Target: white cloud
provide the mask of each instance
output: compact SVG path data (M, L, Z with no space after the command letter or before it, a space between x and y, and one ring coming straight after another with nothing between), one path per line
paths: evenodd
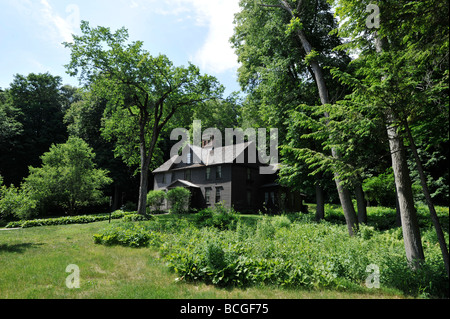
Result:
M199 65L204 71L219 74L237 68L238 66L237 58L229 40L233 34L233 27L234 14L239 11L239 0L170 0L170 4L174 10L172 14L187 11L186 6L193 7L197 25L207 26L209 31L205 42L192 58L194 63ZM169 4L168 0L165 2Z
M79 23L79 8L75 5L70 5L66 7L66 12L68 15L64 18L57 14L47 0L40 0L41 8L40 12L42 21L41 23L49 28L51 32L53 37L58 41L62 40L68 42L72 42L73 40L72 34L75 33L76 24Z

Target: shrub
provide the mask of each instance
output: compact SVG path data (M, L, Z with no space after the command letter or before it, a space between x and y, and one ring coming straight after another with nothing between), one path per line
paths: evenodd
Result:
M148 246L150 244L157 247L164 242L164 236L158 232L154 232L145 227L144 225L135 223L121 223L112 225L104 229L99 233L93 235L94 243L106 245L118 245L135 248Z
M15 187L12 185L9 187L1 186L0 191L0 219L30 219L38 214L38 208L37 210L38 202L33 198L31 193L24 188L20 189Z
M226 267L225 258L225 254L222 248L215 242L211 242L207 244L206 253L206 260L208 267L212 269L213 270L220 270Z
M218 203L212 208L207 208L202 210L194 215L194 220L197 226L202 227L215 227L221 230L232 229L236 229L237 224L239 220L239 217L233 209L229 209L225 207L222 203Z
M24 220L13 222L8 223L5 228L13 228L20 227L25 228L43 226L65 225L70 224L78 224L89 223L108 220L110 216L109 214L102 214L98 215L89 215L71 216L55 218ZM111 212L111 219L119 219L129 214L125 212L121 211Z
M176 214L180 214L185 213L189 211L190 200L191 194L189 190L185 188L181 187L177 187L177 188L172 189L167 192L167 199L170 209L171 212Z
M142 221L146 221L152 218L152 216L150 215L143 215L135 213L130 214L126 215L121 219L125 222L131 222Z
M122 224L118 225L115 225L106 229L100 234L93 235L95 244L112 245L122 245L132 247L138 247L147 246L150 238L149 234L144 228L140 226L132 223L130 227L128 224Z
M147 195L147 204L153 212L154 211L160 212L165 200L166 198L166 192L162 190L151 190Z
M92 150L86 142L79 138L73 137L69 137L68 141L64 144L53 145L48 152L44 153L41 157L43 167L37 168L30 167L30 174L25 180L26 187L31 190L35 197L39 202L44 203L49 207L62 207L70 215L74 215L80 207L106 203L107 199L102 192L103 187L111 183L113 179L109 179L107 170L97 169L94 160L95 155Z

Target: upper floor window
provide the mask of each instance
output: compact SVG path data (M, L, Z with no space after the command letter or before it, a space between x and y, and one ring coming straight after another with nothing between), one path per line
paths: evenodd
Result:
M187 170L186 170L184 174L185 176L185 180L187 181L191 181L191 170L189 169Z
M221 179L222 177L222 166L217 166L216 169L216 179Z
M210 180L211 178L211 169L212 168L208 167L206 169L206 180Z

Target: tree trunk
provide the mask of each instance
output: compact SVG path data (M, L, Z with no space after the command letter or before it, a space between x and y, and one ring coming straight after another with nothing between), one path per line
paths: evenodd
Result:
M343 187L340 180L336 176L335 181L337 187L338 193L343 210L348 230L350 236L353 236L358 229L358 222L351 198L349 190Z
M138 208L137 213L143 215L147 214L146 213L146 199L148 191L148 165L146 165L147 161L143 161L143 165L141 165L141 171L140 180L139 193Z
M397 194L400 211L403 234L406 256L408 261L413 269L419 268L421 262L425 259L422 245L420 231L418 223L416 210L414 206L413 194L411 184L411 180L409 174L403 142L397 131L397 129L394 125L394 117L389 109L387 112L387 131L389 142Z
M402 138L398 133L395 123L397 122L391 109L389 107L385 113L386 128L388 137L397 196L400 213L405 249L407 259L413 269L419 268L421 263L425 259L421 240L420 229L418 223L416 210L414 206L413 194L412 189L412 185L407 164L406 155ZM375 44L377 53L382 53L386 39L376 35Z
M357 220L355 211L351 201L350 192L344 188L340 179L335 175L335 180L341 204L349 231L351 237L353 234L353 229L357 228ZM327 86L320 66L313 58L310 62L310 66L313 77L317 86L321 102L324 105L330 103ZM297 31L297 35L306 54L311 54L312 48L310 43L301 29ZM285 0L278 0L279 5L274 5L260 4L261 6L268 7L277 7L286 10L292 18L296 17L294 12L289 3ZM340 157L338 153L332 148L332 153L334 158L339 159ZM300 11L302 3L300 1L297 6L296 11ZM328 114L323 114L327 117L328 117Z
M146 215L146 207L148 188L148 178L150 159L151 158L147 153L145 147L145 139L143 143L141 140L140 151L141 161L141 170L139 192L138 208L137 213L142 215Z
M358 222L366 224L367 222L367 215L366 202L364 198L364 193L362 187L362 186L359 182L355 187L355 192L357 204L358 218Z
M358 226L355 211L351 201L350 192L343 187L342 182L336 174L335 181L341 204L343 210L350 236L353 236L354 232L353 232ZM318 89L320 100L323 105L330 103L328 89L320 65L313 58L310 62L310 66ZM306 54L311 53L312 49L311 45L302 30L298 30L297 35ZM284 9L290 13L291 17L296 17L288 2L284 0L279 0L280 7ZM335 159L339 159L340 157L338 153L335 149L332 149L332 154ZM325 112L324 117L330 117Z
M435 229L443 258L445 266L447 272L447 276L449 276L449 254L445 240L445 237L440 224L434 205L433 205L431 196L428 187L420 158L412 135L409 126L407 122L404 123L410 144L410 147L414 156L419 174L422 187L428 207L430 212L430 216Z
M120 186L116 184L114 184L114 191L113 195L111 211L115 211L119 209L120 207L120 194L121 196L120 190Z
M400 227L402 226L401 221L401 216L399 203L398 198L397 192L395 191L396 210L396 226Z
M323 220L325 216L324 207L324 197L323 190L318 181L315 185L316 195L316 212L315 217L316 221L318 221Z

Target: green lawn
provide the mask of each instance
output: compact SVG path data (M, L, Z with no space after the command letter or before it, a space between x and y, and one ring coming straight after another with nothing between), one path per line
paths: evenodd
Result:
M177 275L170 272L164 262L159 259L157 251L151 248L132 248L117 246L106 246L94 244L92 235L109 225L107 221L89 224L53 226L6 230L0 230L0 298L50 299L55 298L92 298L139 299L143 298L154 299L276 299L282 298L291 299L324 298L403 298L402 293L374 289L356 293L337 291L284 289L273 287L253 287L244 289L232 288L220 288L200 283L176 282ZM69 273L64 272L69 264L77 264L80 270L80 289L67 289L65 282Z

